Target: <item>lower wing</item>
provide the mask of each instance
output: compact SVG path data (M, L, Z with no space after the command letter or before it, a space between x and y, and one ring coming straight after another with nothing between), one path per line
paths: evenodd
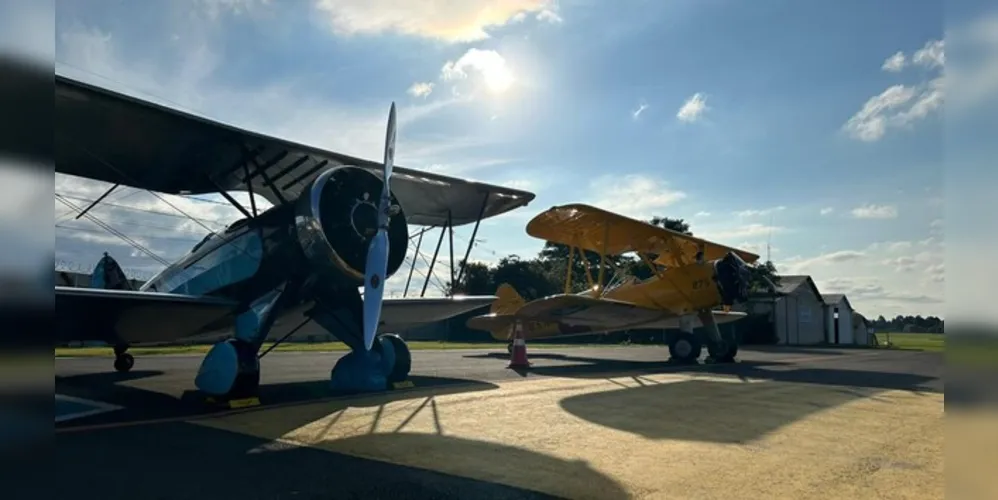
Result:
M666 329L679 328L680 316L670 311L642 307L629 303L605 299L597 299L574 295L560 295L530 302L512 314L488 314L469 319L467 325L471 328L493 332L494 336L519 321L525 325L528 337L540 338L548 335L537 335L542 332L557 336L610 332L631 329ZM746 317L746 313L712 311L718 323L725 323ZM699 327L703 324L694 316L694 327Z
M379 328L379 332L396 332L416 326L442 321L491 304L496 300L497 296L460 296L445 298L411 298L395 299L385 298L382 304L382 324Z
M168 342L205 335L216 337L231 327L231 320L238 307L236 302L221 298L175 294L56 286L55 291L56 341L76 341L95 340L113 343L120 340L130 343ZM496 300L495 296L460 296L449 298L384 299L382 307L382 331L398 331L415 326L441 321L490 304ZM277 320L290 328L297 322ZM276 328L270 336L284 332Z
M167 342L190 336L232 315L237 306L236 302L220 298L192 296L178 294L55 286L56 341L101 340L113 343L120 339L135 343L148 342Z

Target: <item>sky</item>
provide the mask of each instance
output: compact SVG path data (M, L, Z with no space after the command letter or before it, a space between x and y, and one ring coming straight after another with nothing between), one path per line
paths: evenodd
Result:
M987 12L982 2L912 2L895 9L862 0L825 2L706 0L559 0L325 0L286 2L259 0L75 0L56 2L54 59L58 73L255 131L366 158L381 159L388 107L395 100L400 120L396 158L398 165L528 190L538 195L529 206L482 223L471 259L492 263L509 253L532 258L543 244L527 236L523 226L535 214L559 203L589 203L640 219L661 216L686 219L695 235L770 257L781 274L809 274L824 293L846 293L855 308L868 316L905 314L944 315L947 217L943 200L966 187L982 202L998 174L988 159L986 132L968 117L998 108L998 10ZM178 258L207 233L239 215L220 198L159 197L125 188L91 213L166 262ZM63 268L88 272L106 250L133 275L146 279L163 264L87 220L75 220L68 202L83 207L108 186L56 175L56 259ZM962 170L944 171L948 147L960 146ZM472 228L455 230L455 253L463 253ZM965 48L970 62L946 61L954 42ZM406 280L402 271L391 282L396 295ZM944 109L943 66L947 77ZM423 245L427 261L433 246Z

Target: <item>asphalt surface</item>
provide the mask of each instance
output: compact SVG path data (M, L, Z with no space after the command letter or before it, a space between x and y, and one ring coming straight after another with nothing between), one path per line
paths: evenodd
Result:
M106 411L57 423L57 495L110 498L485 498L551 498L528 490L421 469L308 448L290 447L277 453L253 453L268 442L253 436L186 423L192 417L222 411L205 405L192 386L202 355L137 357L132 373L114 374L110 358L60 358L55 360L56 394L70 397L56 404L56 412L83 414L85 401L98 401ZM799 348L744 349L735 365L674 366L665 361L669 354L663 346L616 348L532 349L529 354L532 366L528 371L507 369L508 357L498 350L413 351L413 390L430 390L439 395L495 389L497 383L540 377L594 379L624 374L711 373L766 380L876 389L942 393L943 354L859 349ZM327 387L329 372L341 353L272 353L262 360L261 408L251 409L265 416L265 409L349 396L331 394ZM394 391L390 397L404 398L409 390Z

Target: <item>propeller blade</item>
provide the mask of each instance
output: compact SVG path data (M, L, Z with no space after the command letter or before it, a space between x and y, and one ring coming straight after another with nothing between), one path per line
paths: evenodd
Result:
M390 193L390 179L394 164L396 137L396 107L394 102L392 102L390 110L388 125L386 135L384 162L384 184L383 193Z
M387 232L379 230L372 240L369 248L366 265L367 277L365 281L363 301L363 329L365 349L369 351L372 348L380 321L381 308L384 294L384 277L386 273L389 245Z
M384 292L384 282L386 277L389 253L389 241L387 233L391 217L391 198L390 181L394 160L396 136L396 107L393 101L390 111L386 134L383 177L383 188L379 202L378 227L377 232L370 242L365 267L366 272L363 301L363 332L365 349L369 351L373 345L379 324Z

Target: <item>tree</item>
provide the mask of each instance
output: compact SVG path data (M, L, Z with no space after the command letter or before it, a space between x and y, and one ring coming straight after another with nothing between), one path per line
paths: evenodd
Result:
M766 280L776 286L780 286L780 279L775 266L772 262L768 260L764 262L757 262L748 266L750 276L749 287L750 290L766 290L770 288Z

